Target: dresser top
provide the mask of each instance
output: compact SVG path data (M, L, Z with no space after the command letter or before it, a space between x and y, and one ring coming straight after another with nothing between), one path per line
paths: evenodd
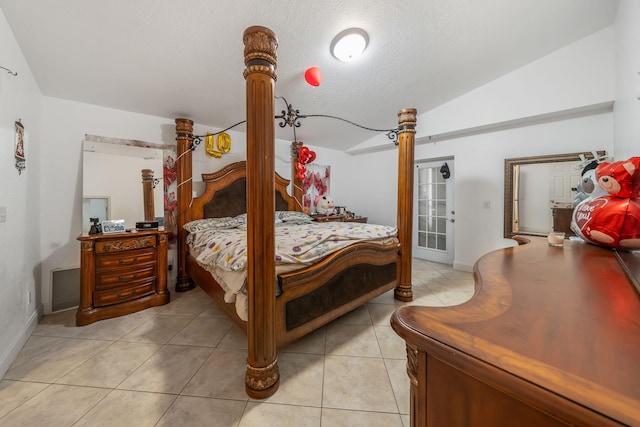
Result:
M490 253L482 257L474 267L476 294L466 303L452 307L407 306L397 310L392 317L392 326L402 338L420 348L438 345L480 361L626 424L640 425L640 294L613 251L575 240L566 241L564 247L548 247L545 238L531 238L531 243Z
M151 235L155 235L159 233L164 234L170 233L169 231L164 229L164 227L159 227L158 229L148 230L138 230L134 229L130 231L124 232L112 233L108 233L88 234L88 232L83 232L76 240L84 241L102 239L112 239L116 238L119 239L123 238L140 237Z

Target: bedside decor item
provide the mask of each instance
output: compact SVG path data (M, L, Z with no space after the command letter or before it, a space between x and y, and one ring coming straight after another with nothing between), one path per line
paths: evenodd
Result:
M100 223L99 225L99 218L90 218L91 226L89 232L89 234L98 234L102 233L102 227Z
M158 229L159 225L159 221L144 221L140 222L136 222L136 229L139 230L143 230Z
M115 233L121 233L126 231L125 226L125 220L109 220L102 222L102 233L106 234Z
M335 207L333 199L330 195L323 195L317 197L315 201L316 207L316 213L326 215L331 215L335 213Z
M15 130L14 136L15 146L15 166L19 173L20 174L26 167L26 161L24 139L24 128L20 118L15 124L14 128Z

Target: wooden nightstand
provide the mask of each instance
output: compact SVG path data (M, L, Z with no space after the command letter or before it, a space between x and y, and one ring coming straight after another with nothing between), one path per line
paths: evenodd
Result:
M344 215L316 215L312 216L313 220L317 222L348 222L367 223L368 217L355 217L349 218Z
M170 301L170 294L167 288L167 272L168 230L149 230L123 233L83 235L78 238L81 243L81 268L80 303L76 316L76 325L80 326L89 324L99 320L120 316L155 306L166 304Z
M343 215L316 215L312 216L313 220L317 222L344 222L345 220L345 216Z
M367 223L368 221L368 217L355 217L351 218L345 219L346 222L352 222L363 223Z

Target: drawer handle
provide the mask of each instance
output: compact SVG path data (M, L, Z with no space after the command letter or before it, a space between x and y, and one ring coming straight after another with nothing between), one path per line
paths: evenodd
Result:
M119 264L124 265L129 265L134 263L138 261L138 257L136 256L131 261L125 262L123 259L119 259Z
M130 292L126 293L122 293L120 292L117 294L118 298L127 298L136 294L136 290L135 289Z
M122 282L126 282L134 280L138 275L137 271L136 273L135 273L128 277L122 276L118 276L118 279Z

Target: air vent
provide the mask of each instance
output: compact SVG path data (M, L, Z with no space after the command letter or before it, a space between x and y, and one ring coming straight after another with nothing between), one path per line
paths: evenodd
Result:
M79 305L80 295L80 268L68 268L66 269L56 269L52 270L52 312L54 312L76 307Z

